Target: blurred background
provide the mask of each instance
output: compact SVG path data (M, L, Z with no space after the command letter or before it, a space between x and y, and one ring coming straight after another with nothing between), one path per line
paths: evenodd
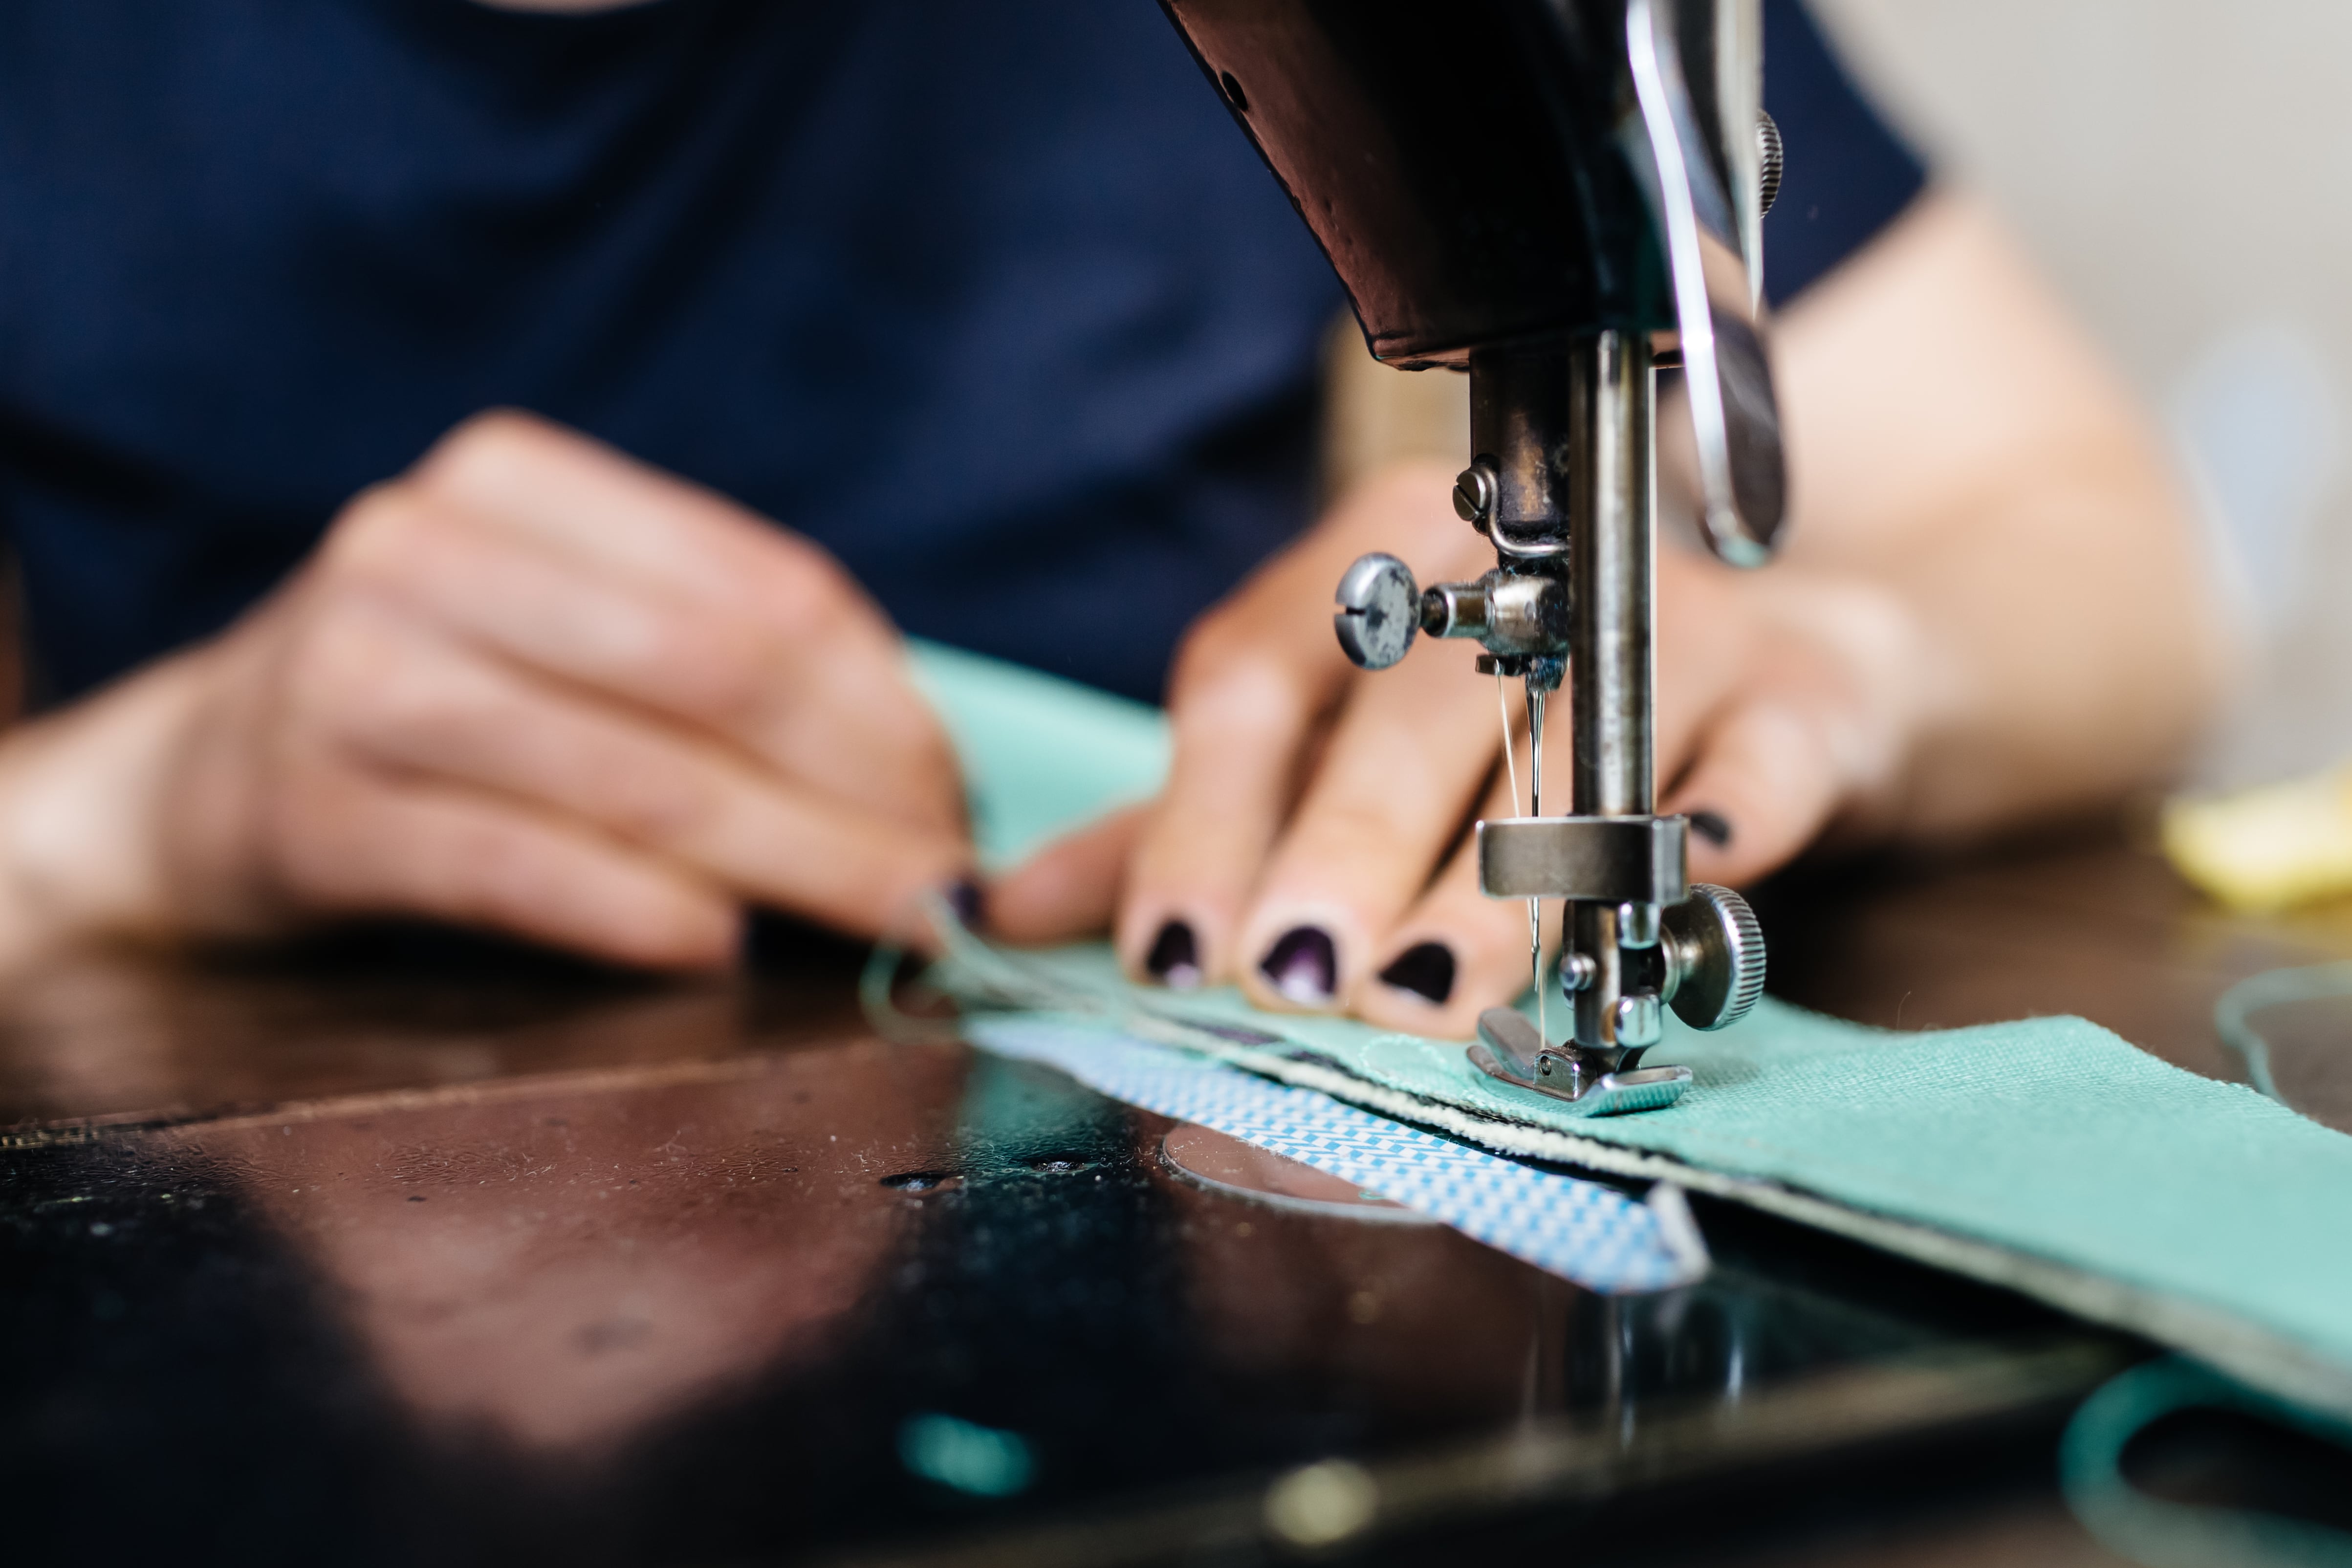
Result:
M2208 749L2200 783L2235 785L2313 769L2352 754L2352 475L2346 424L2352 412L2352 4L2322 0L1811 0L1851 65L1939 169L1976 188L2001 210L2167 427L2200 501L2254 658L2246 692Z

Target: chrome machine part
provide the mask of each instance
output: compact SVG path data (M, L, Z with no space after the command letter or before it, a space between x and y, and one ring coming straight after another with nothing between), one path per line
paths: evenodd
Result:
M1467 1048L1471 1062L1489 1076L1574 1106L1579 1116L1601 1116L1659 1109L1679 1100L1694 1077L1687 1067L1637 1068L1638 1048L1600 1053L1572 1045L1548 1046L1527 1017L1510 1008L1491 1008L1478 1021L1478 1039Z
M1475 841L1482 893L1494 898L1564 898L1610 903L1674 904L1685 897L1686 818L1632 815L1621 816L1573 816L1490 819L1475 825Z
M1491 478L1485 529L1505 563L1534 563L1564 558L1575 448L1566 342L1478 349L1470 353L1471 441L1475 459L1468 473Z
M1604 331L1569 347L1571 437L1580 456L1569 494L1571 618L1569 654L1575 675L1571 695L1575 739L1572 755L1574 812L1582 816L1616 817L1650 815L1653 799L1653 499L1651 486L1654 405L1648 345L1641 334Z
M1496 470L1490 463L1475 462L1458 476L1453 496L1454 505L1458 516L1482 532L1487 531L1499 489L1499 482Z
M1470 458L1453 489L1455 509L1496 551L1493 573L1423 590L1393 557L1369 557L1350 569L1339 591L1339 640L1359 665L1392 665L1420 634L1479 641L1481 671L1524 681L1534 714L1568 675L1573 816L1487 823L1480 828L1481 878L1495 896L1564 900L1559 983L1576 1017L1571 1042L1553 1045L1524 1020L1472 1049L1497 1078L1587 1107L1663 1104L1680 1089L1623 1081L1672 1005L1686 1017L1727 1021L1752 994L1760 947L1713 897L1685 885L1684 820L1655 816L1653 745L1654 374L1664 353L1682 369L1696 435L1705 532L1717 553L1738 565L1760 563L1781 531L1785 483L1778 416L1760 326L1761 213L1778 186L1778 136L1762 115L1759 0L1463 0L1453 5L1326 5L1320 0L1161 0L1165 9L1340 275L1374 358L1405 369L1467 368L1471 381ZM1430 80L1477 82L1475 102L1426 89Z
M1777 199L1785 166L1785 152L1777 123L1768 112L1759 110L1757 128L1759 174L1759 179L1758 216L1769 214ZM1755 276L1760 285L1759 268Z
M1383 552L1362 556L1349 567L1339 584L1334 626L1340 646L1351 661L1368 669L1387 668L1402 659L1410 647L1419 626L1420 597L1411 571L1402 560Z
M1748 264L1747 237L1759 201L1743 201L1736 214L1708 157L1682 69L1675 0L1629 0L1625 18L1628 60L1639 110L1622 131L1629 159L1636 165L1666 252L1701 480L1704 533L1717 556L1736 566L1758 566L1770 556L1784 518L1785 472L1775 394L1757 315L1761 270ZM1733 150L1751 167L1760 157L1753 142Z
M1664 1034L1661 1005L1656 993L1644 991L1622 995L1615 1004L1612 1031L1622 1048L1629 1051L1641 1049L1656 1043Z
M1521 661L1559 655L1565 646L1570 620L1568 588L1559 578L1497 569L1475 581L1437 584L1421 592L1404 562L1382 552L1360 557L1342 577L1336 595L1335 631L1344 652L1360 668L1386 668L1402 659L1418 631L1434 637L1475 639L1493 656Z
M1686 901L1664 911L1661 942L1666 959L1665 994L1676 1016L1691 1027L1707 1031L1727 1026L1747 1015L1762 994L1766 977L1766 952L1760 926L1748 902L1734 890L1708 884L1696 884Z
M1572 344L1569 363L1571 436L1583 460L1576 466L1570 495L1572 810L1576 817L1633 819L1634 832L1682 840L1684 826L1677 818L1653 828L1653 604L1654 545L1652 476L1654 389L1647 340L1640 333L1605 331ZM1619 999L1631 991L1618 925L1618 906L1628 901L1675 902L1680 887L1651 885L1554 889L1568 900L1563 949L1592 960L1592 981L1574 994L1575 1041L1588 1048L1615 1048Z
M1565 645L1570 616L1568 587L1556 578L1511 573L1497 569L1473 582L1437 584L1425 591L1421 599L1420 629L1433 637L1475 639L1494 656L1556 656Z

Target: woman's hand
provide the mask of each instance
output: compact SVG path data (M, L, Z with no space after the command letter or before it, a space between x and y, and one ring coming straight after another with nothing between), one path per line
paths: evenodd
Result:
M1738 885L1771 870L1824 831L1933 843L1979 835L2032 817L2093 809L2164 774L2191 743L2219 689L2228 653L2193 529L2145 420L1989 214L1969 201L1933 192L1775 323L1776 376L1789 446L1793 521L1783 558L1752 574L1664 546L1658 560L1656 763L1660 810L1692 816L1691 877ZM1397 467L1358 486L1314 532L1210 615L1187 643L1171 690L1177 761L1162 800L1054 847L992 890L991 914L1004 935L1044 940L1110 923L1131 972L1178 984L1233 979L1264 1005L1348 1008L1379 1023L1456 1036L1528 976L1525 906L1483 899L1461 844L1465 817L1509 814L1493 684L1471 675L1469 644L1416 647L1400 668L1370 677L1347 668L1328 628L1334 584L1350 559L1373 548L1401 555L1423 581L1479 574L1493 556L1449 508L1450 465ZM1570 762L1565 699L1553 699L1545 807L1564 810ZM1665 500L1688 489L1679 414L1661 412L1660 479Z
M1115 915L1118 947L1131 973L1178 986L1232 981L1269 1008L1347 1009L1375 1022L1442 1037L1467 1035L1479 1010L1516 995L1530 980L1527 905L1482 896L1465 832L1471 818L1524 813L1530 781L1521 685L1474 673L1475 644L1421 641L1396 668L1370 674L1349 666L1328 628L1333 588L1349 562L1372 549L1400 555L1422 582L1475 576L1494 564L1492 548L1453 513L1450 469L1422 462L1386 469L1344 498L1318 527L1199 623L1183 646L1171 687L1176 761L1164 795L1150 808L1066 842L995 889L991 912L1001 932L1034 939L1076 931L1110 913L1108 872L1128 855ZM1918 654L1898 605L1861 584L1738 573L1677 550L1660 551L1658 766L1662 810L1692 813L1694 879L1743 882L1780 863L1886 780L1904 748ZM1546 810L1566 811L1570 762L1566 694L1552 698L1546 753ZM1517 734L1517 806L1502 758L1504 710Z
M952 754L933 715L906 679L898 636L825 552L715 496L530 416L498 412L468 420L407 473L352 500L305 568L221 637L11 737L0 762L0 963L84 933L261 935L324 917L394 912L457 921L641 965L708 968L731 960L744 905L767 904L856 932L877 931L917 889L965 875L971 858Z

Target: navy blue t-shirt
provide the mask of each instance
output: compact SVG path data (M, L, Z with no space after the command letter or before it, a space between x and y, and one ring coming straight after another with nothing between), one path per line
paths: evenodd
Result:
M664 1L597 16L516 15L451 0L16 0L0 10L0 524L20 562L38 689L58 700L225 625L296 564L351 494L404 468L452 423L491 405L528 406L731 496L833 549L904 628L1151 698L1182 626L1309 520L1318 344L1341 298L1306 231L1150 0ZM1767 100L1787 134L1790 178L1766 233L1773 296L1791 294L1875 232L1918 188L1919 166L1852 92L1792 0L1770 0Z

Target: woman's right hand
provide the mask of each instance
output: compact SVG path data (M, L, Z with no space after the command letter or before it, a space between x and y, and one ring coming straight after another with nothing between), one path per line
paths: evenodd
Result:
M731 960L744 906L761 903L863 935L879 931L919 890L966 877L972 859L953 758L938 721L908 680L898 637L845 572L820 549L717 497L533 416L494 412L462 424L411 470L351 501L303 569L226 634L10 736L0 755L0 967L89 934L267 936L320 918L395 912L480 926L628 963L696 969Z
M1973 203L1932 192L1774 323L1775 369L1798 515L1782 561L1751 574L1673 547L1657 552L1655 769L1659 810L1690 816L1692 878L1735 886L1771 871L1832 827L1844 840L1949 844L2032 820L2102 808L2178 764L2214 698L2225 652L2195 529L2144 419L1990 215ZM994 931L1024 941L1053 941L1110 926L1130 973L1181 985L1231 981L1263 1006L1340 1011L1425 1036L1468 1036L1482 1007L1516 994L1531 974L1524 905L1482 897L1466 820L1513 812L1493 684L1473 678L1466 642L1416 648L1400 668L1372 676L1349 668L1329 630L1333 584L1360 552L1394 552L1423 580L1479 574L1495 558L1447 504L1452 466L1399 463L1352 484L1320 522L1194 625L1170 685L1174 764L1161 798L1052 845L990 890ZM1692 493L1671 408L1662 425L1661 486ZM1551 779L1562 782L1573 750L1562 702L1550 727Z
M1477 647L1459 640L1416 647L1401 667L1376 674L1351 668L1329 628L1332 588L1349 562L1372 550L1402 557L1420 582L1475 577L1494 563L1493 547L1454 515L1445 466L1406 462L1376 472L1340 498L1323 521L1194 625L1171 679L1171 774L1158 800L1059 841L990 891L998 933L1033 942L1074 936L1108 919L1130 974L1179 986L1230 983L1265 1009L1340 1012L1425 1036L1467 1037L1481 1012L1519 995L1534 976L1527 903L1482 894L1469 821L1524 813L1534 782L1519 690L1474 673ZM1691 815L1690 870L1698 880L1743 883L1786 861L1840 814L1865 809L1883 794L1918 726L1923 642L1904 605L1869 584L1794 567L1745 574L1682 550L1658 552L1656 758L1663 812ZM1566 698L1554 699L1547 810L1563 811L1571 760ZM1516 775L1502 764L1505 725L1512 727Z

